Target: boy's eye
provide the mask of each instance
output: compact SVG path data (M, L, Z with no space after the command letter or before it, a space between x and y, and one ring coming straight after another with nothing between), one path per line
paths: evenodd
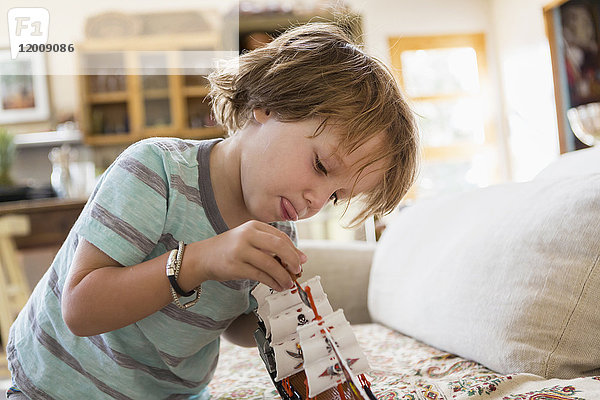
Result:
M322 163L319 158L318 155L315 155L315 169L319 172L327 176L328 172L327 170Z
M333 204L336 205L338 201L338 197L336 192L335 192L330 196L330 200L333 200Z
M327 170L320 160L318 156L318 155L315 154L315 159L314 163L316 171L323 174L327 177L328 172ZM338 201L338 196L336 192L335 192L330 196L329 200L332 200L334 205L336 205Z

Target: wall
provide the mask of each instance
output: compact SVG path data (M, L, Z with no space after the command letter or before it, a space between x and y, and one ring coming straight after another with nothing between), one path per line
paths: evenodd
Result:
M494 22L493 26L500 78L502 99L502 113L506 136L509 144L514 179L520 181L530 179L542 168L557 157L559 153L558 136L550 53L543 20L543 8L550 0L492 0L491 5Z

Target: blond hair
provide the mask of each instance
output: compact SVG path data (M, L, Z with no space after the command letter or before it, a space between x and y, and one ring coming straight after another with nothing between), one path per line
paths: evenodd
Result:
M363 194L364 207L352 221L353 226L372 215L379 216L392 212L415 180L418 161L418 135L414 117L389 69L380 61L364 52L338 27L325 23L312 23L290 29L264 47L241 55L237 61L210 74L212 109L216 120L232 133L244 127L252 118L252 110L259 108L269 110L282 122L290 122L319 117L325 123L334 123L341 127L340 147L349 154L374 136L385 135L384 144L358 172L355 185L364 169L379 160L386 160L387 167L380 185ZM320 134L321 128L314 134Z

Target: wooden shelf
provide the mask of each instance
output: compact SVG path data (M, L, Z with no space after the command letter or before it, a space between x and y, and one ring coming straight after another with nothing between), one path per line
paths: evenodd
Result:
M163 89L150 89L144 90L142 95L145 100L152 99L160 99L169 98L170 94L168 87Z
M137 136L133 136L132 134L125 132L126 133L114 134L102 134L86 135L84 139L85 143L89 145L95 146L100 145L100 146L107 145L124 145L131 144L142 137Z
M144 133L146 137L159 136L176 136L176 131L174 127L169 125L162 125L158 126L146 126L144 129Z
M204 97L208 96L210 90L208 87L200 86L192 86L188 87L184 87L182 91L184 96L189 97Z
M122 103L128 101L128 92L124 91L119 91L117 92L105 92L91 93L87 96L89 96L89 102L95 104Z

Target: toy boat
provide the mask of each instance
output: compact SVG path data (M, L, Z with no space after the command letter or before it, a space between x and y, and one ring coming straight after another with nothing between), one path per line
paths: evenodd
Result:
M276 388L283 400L306 400L310 399L327 400L376 399L364 374L369 370L368 361L341 309L334 312L320 283L320 277L316 276L300 286L297 282L295 288L278 293L261 283L252 292L258 303L256 313L259 319L259 326L254 335L262 358Z

